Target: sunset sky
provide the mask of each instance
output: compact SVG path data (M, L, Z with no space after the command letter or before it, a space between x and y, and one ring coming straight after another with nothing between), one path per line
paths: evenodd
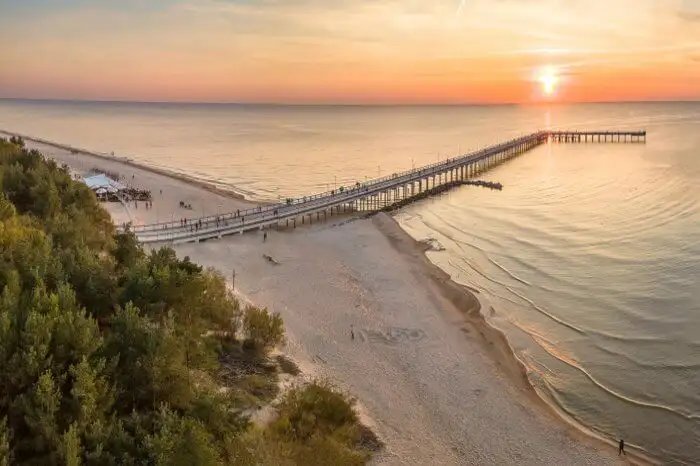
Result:
M471 103L639 100L700 100L700 0L201 0L0 0L0 97L105 100L221 102L333 103Z

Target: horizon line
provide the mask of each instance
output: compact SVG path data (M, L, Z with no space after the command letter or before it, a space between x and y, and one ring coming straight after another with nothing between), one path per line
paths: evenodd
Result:
M139 104L162 105L186 105L257 106L300 107L430 107L491 106L527 106L605 104L637 104L670 103L700 103L700 99L675 99L667 100L663 99L651 100L610 100L588 101L567 101L511 102L498 102L486 103L482 102L424 103L403 103L377 102L373 103L351 102L272 102L262 101L256 102L234 101L183 101L151 100L78 99L62 98L44 98L4 97L0 96L0 101L48 102L61 103L87 103L110 104Z

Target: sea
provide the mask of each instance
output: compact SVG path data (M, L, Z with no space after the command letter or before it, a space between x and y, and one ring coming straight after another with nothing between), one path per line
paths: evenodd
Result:
M468 185L403 209L396 217L404 229L415 238L439 245L428 257L457 281L478 291L487 321L503 331L539 393L572 421L610 440L622 438L668 465L700 464L700 103L561 104L516 106L299 106L130 103L0 100L0 128L99 152L112 153L229 188L255 200L270 201L319 192L419 166L542 129L646 129L647 143L545 144L482 175L482 179L502 183L502 192Z

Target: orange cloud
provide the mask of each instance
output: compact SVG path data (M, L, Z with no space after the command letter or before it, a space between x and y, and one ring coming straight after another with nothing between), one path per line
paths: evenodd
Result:
M700 99L700 29L692 11L660 7L657 0L593 0L572 3L565 9L560 1L474 0L408 5L400 0L379 0L369 3L356 0L340 0L331 4L317 0L234 2L218 0L164 3L160 8L138 11L93 6L47 12L0 24L0 40L11 45L0 50L0 92L13 97L108 99L123 100L395 103L530 102L544 98L535 72L550 65L562 75L554 98L564 101L686 99Z

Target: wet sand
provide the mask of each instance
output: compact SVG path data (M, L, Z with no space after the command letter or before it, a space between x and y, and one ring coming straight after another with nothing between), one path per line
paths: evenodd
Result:
M247 299L283 315L289 340L284 349L307 374L330 379L359 400L361 412L369 418L368 423L386 444L386 449L374 458L373 464L401 465L430 464L450 465L633 464L630 458L618 459L616 447L585 435L562 420L536 395L502 334L484 323L477 297L427 260L424 252L428 246L414 241L385 213L371 218L341 223L338 218L309 227L270 233L266 243L255 233L202 243L175 246L179 255L188 255L195 262L218 269L231 282L231 271L236 270L236 290ZM47 155L78 169L96 166L133 178L139 186L163 194L150 211L138 210L140 221L152 221L157 204L159 217L179 216L178 201L191 199L196 213L215 213L220 202L231 210L249 205L243 201L142 167L44 146L38 148ZM275 259L277 265L265 259L264 254Z

